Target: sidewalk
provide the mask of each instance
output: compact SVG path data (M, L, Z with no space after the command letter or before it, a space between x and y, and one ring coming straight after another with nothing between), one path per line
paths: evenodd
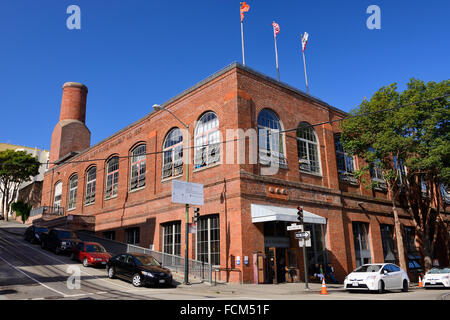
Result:
M30 225L28 224L24 224L20 222L16 221L10 221L0 220L0 229L9 233L10 233L22 236L24 235L25 231Z

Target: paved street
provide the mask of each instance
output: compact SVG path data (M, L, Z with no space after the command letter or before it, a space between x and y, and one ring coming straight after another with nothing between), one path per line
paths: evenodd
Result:
M130 283L117 279L109 279L104 268L86 268L63 255L56 255L51 252L43 250L37 245L33 245L23 240L21 235L25 229L19 224L0 222L0 300L33 299L31 300L66 299L133 300L264 300L444 300L450 300L450 290L425 290L413 285L408 293L396 291L383 294L363 293L349 293L343 290L342 285L327 284L328 295L320 295L321 285L316 283L309 284L311 291L305 291L305 283L291 283L275 285L229 284L218 284L214 286L204 283L194 283L189 286L180 284L182 276L174 276L179 285L175 288L136 288ZM79 269L80 281L80 288L74 288L73 273Z

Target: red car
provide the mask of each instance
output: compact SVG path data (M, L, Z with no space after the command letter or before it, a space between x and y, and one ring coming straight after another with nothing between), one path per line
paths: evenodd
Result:
M77 242L73 249L72 256L71 255L72 260L78 260L82 262L83 266L88 267L88 266L101 265L105 266L111 257L111 256L105 249L101 244L94 242L85 242L81 241Z

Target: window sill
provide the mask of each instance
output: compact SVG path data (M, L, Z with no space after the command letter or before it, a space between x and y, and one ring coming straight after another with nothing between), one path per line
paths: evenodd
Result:
M146 186L142 186L144 187L141 187L131 190L128 191L128 193L132 193L140 191L146 188Z
M321 178L323 178L322 174L318 173L311 172L307 171L299 170L300 173L310 175Z
M95 202L91 202L93 203L84 204L84 207L90 206L95 204Z
M193 171L194 173L203 171L204 170L205 170L216 167L221 165L223 163L217 162L213 163L215 164L211 164L203 167L197 168L196 167Z
M117 193L116 195L109 197L105 197L104 199L105 201L117 198L118 197Z
M75 208L67 209L67 213L68 212L76 210L76 206Z
M161 180L161 183L165 183L175 179L177 179L184 176L182 175L184 174L181 174L179 175L165 178Z

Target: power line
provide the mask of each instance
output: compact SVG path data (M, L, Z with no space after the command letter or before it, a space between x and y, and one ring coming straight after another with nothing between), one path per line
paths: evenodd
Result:
M359 117L369 116L380 113L384 112L393 111L405 107L418 104L429 102L440 99L450 96L450 94L446 94L441 96L433 98L422 100L407 104L403 105L399 105L395 107L360 114L356 115L351 115L347 117L337 119L308 125L314 127L337 122L343 121L354 118ZM203 148L210 146L216 146L216 145L229 143L246 139L246 137L241 138L237 138L230 140L226 140L221 142L202 145L192 146L188 148L183 146L182 150L196 149ZM58 163L54 162L50 163L40 163L40 165L59 164L73 164L91 162L102 161L106 161L112 157L108 157L106 158L93 159L83 160L74 160L66 162ZM136 156L152 155L161 154L168 151L161 150L163 151L159 151L144 153L137 155L114 156L120 159L127 159ZM286 133L299 130L297 126L296 128L293 128L279 131L279 133Z

